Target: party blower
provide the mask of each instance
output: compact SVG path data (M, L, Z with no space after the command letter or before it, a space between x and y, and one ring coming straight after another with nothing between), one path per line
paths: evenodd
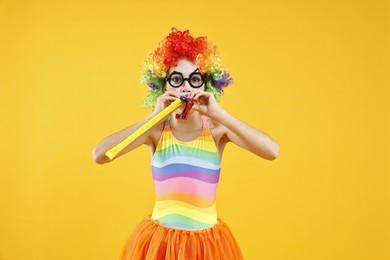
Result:
M187 104L181 114L176 114L176 119L182 120L186 120L189 112L194 104L192 99L188 99L182 95L181 97L173 102L167 107L140 127L129 136L121 142L114 147L107 151L105 154L111 160L121 151L132 142L156 124L165 117L181 106L183 102Z

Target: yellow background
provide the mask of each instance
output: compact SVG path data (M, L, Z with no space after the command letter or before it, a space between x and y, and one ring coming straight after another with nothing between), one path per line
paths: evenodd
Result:
M235 84L227 89L221 105L233 115L268 133L281 145L281 155L276 161L265 161L231 144L226 148L218 194L218 215L229 224L247 259L283 260L374 259L390 259L389 100L389 1L287 1L98 1L26 1L0 0L1 171L0 180L0 259L56 259L117 259L123 244L137 223L152 210L154 198L148 152L145 146L112 163L101 166L92 162L91 151L101 139L145 117L150 112L140 106L147 89L139 83L140 66L150 50L175 27L181 30L188 29L196 36L207 35L223 52L226 65L235 80Z

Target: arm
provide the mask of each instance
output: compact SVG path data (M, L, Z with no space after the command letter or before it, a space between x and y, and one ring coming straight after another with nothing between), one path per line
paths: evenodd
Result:
M102 140L93 150L93 158L96 163L102 164L112 161L104 154L109 150L114 147L125 139L134 132L145 123L155 116L154 112L147 117L143 120L118 132L111 135ZM144 133L127 146L120 153L112 159L114 160L124 154L138 147L143 144L146 144L150 139L150 134L159 124L148 131Z
M194 108L214 121L220 124L225 128L224 133L226 137L226 142L230 141L243 148L265 159L271 160L276 159L279 154L279 145L269 136L263 132L247 124L231 115L227 112L219 107L214 98L213 94L201 91L195 94L194 97L196 104Z
M147 117L143 120L114 134L110 135L98 144L93 151L93 158L95 162L101 164L106 163L112 161L106 156L106 152L120 143L141 127L147 122L153 118L163 110L173 101L177 99L178 95L167 92L158 98L154 112ZM161 123L165 118L160 119L155 126L153 126L130 143L113 158L113 160L126 153L138 147L143 144L147 144L154 152L156 139L153 137L160 133Z
M272 160L276 159L279 154L279 145L269 136L263 132L253 127L234 117L227 112L221 109L220 109L212 115L211 119L225 126L226 128L226 135L228 140L245 149L265 159Z

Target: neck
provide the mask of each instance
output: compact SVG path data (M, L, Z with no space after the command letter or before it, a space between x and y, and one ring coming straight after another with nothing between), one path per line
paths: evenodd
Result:
M174 115L181 112L174 112L171 117L171 126L175 127L173 128L188 129L196 129L200 127L202 127L202 121L199 113L193 110L187 115L187 119L176 119L176 116Z

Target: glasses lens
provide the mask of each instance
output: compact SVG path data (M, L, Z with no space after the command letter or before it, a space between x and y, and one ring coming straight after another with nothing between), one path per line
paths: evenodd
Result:
M169 79L169 83L174 87L178 87L182 84L184 79L183 79L182 75L178 74L174 74L172 75L171 75Z
M202 86L204 82L203 83L203 78L201 74L199 73L194 73L196 74L192 74L189 79L190 83L190 85L194 87L198 87Z

